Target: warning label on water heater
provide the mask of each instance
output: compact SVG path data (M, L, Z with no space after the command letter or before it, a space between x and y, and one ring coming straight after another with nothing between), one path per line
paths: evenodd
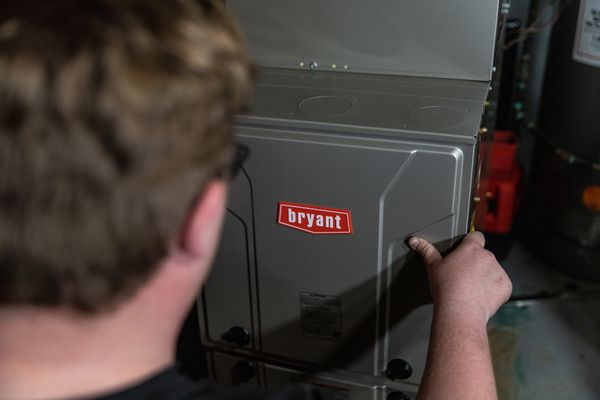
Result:
M331 340L342 340L341 300L339 297L307 292L300 292L301 330L304 335Z
M594 66L600 67L600 0L581 0L575 40L573 51L573 59L579 62Z

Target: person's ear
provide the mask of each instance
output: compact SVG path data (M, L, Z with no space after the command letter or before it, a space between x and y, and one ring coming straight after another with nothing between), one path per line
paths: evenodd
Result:
M161 266L153 279L140 292L139 302L152 318L158 318L167 335L171 338L175 337L193 301L197 297L201 283L205 281L210 269L219 240L226 207L227 183L221 179L213 179L206 185L201 193L194 201L189 208L184 222L177 236L173 238L169 244L169 251L161 261Z
M223 179L214 179L206 185L204 190L192 206L188 213L185 225L183 226L179 242L180 251L187 257L202 259L209 263L211 262L219 240L225 209L227 193L227 185Z

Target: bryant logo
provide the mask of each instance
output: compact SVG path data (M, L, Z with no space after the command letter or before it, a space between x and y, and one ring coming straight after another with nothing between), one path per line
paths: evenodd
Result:
M352 234L352 227L351 214L350 210L346 210L294 203L280 202L278 205L278 224L313 234Z

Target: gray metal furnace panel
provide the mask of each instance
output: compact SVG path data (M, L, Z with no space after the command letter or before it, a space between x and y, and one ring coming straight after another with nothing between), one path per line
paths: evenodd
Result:
M498 10L498 0L330 0L326 1L312 0L297 1L287 0L227 0L229 5L239 20L253 56L261 66L292 68L308 68L312 62L317 63L320 70L345 70L365 73L439 77L444 78L485 81L490 80Z
M411 365L413 372L411 376L403 382L419 385L423 376L429 343L429 337L433 312L433 308L431 304L420 306L410 311L406 310L400 317L400 311L407 308L401 304L406 303L407 297L411 296L415 289L407 289L405 290L397 290L392 292L392 299L390 311L388 317L391 321L386 337L386 341L384 345L387 350L382 357L382 368L393 359L401 359L406 361Z
M388 318L384 294L394 289L391 281L392 269L414 273L415 262L407 259L407 248L402 244L409 235L420 233L432 240L453 238L467 231L469 222L470 190L475 145L446 142L419 143L402 137L399 131L394 140L365 131L363 135L335 135L309 131L297 132L239 125L235 139L251 148L251 155L244 167L252 187L252 200L242 199L252 205L256 245L256 298L258 309L257 351L265 356L293 360L319 366L332 366L370 375L381 375L384 369L383 360L396 357L385 352L387 324L399 322ZM224 259L218 259L214 270L224 269L221 287L214 279L207 282L205 292L208 332L214 322L224 332L223 317L233 326L249 324L247 315L229 319L228 313L237 316L238 295L232 299L223 298L219 288L226 287L226 279L236 280L249 275L244 272L246 265L231 265L247 256L232 229L226 228L221 251L232 264L223 266ZM280 201L317 205L351 210L354 230L352 235L312 235L276 224L277 206ZM401 281L415 291L415 281L426 283L423 267L418 265L420 273ZM243 224L252 226L252 217L248 217ZM314 308L326 311L319 316ZM242 200L231 196L234 204Z
M375 385L361 384L349 379L345 379L322 376L311 376L289 368L266 364L265 367L265 381L269 390L283 390L293 385L304 384L309 384L314 387L320 395L322 400L383 400L383 389Z
M350 133L347 127L364 127L394 130L412 131L418 140L435 139L447 135L473 143L479 129L483 107L489 88L488 83L406 77L391 77L325 72L310 72L276 69L260 69L256 86L256 98L248 114L239 118L241 123L254 123L257 119L266 124L270 121L279 126L309 127L326 124L333 129L340 125L344 126L344 133Z
M219 383L234 386L254 387L269 392L282 391L296 385L312 385L324 400L383 400L392 392L401 392L414 400L416 397L417 385L401 382L390 382L382 378L343 373L339 371L324 373L316 373L287 365L270 363L240 354L224 353L217 351L209 351L207 356L212 377ZM249 366L252 371L249 375Z
M263 363L264 385L270 390L280 390L299 383L312 385L320 394L324 400L385 400L392 392L400 392L410 399L415 400L418 386L401 382L391 382L382 378L340 373L340 371L321 373L304 372L290 367Z

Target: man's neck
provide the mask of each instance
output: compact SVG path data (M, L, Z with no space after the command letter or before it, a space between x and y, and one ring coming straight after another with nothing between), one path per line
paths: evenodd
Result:
M211 253L201 260L191 257L180 257L178 253L160 264L151 278L130 298L114 309L97 315L88 316L57 308L15 307L0 306L0 399L22 400L80 398L98 396L119 390L138 383L174 363L176 340L186 314L210 265Z
M25 307L0 309L0 399L44 399L102 395L132 385L173 364L175 333L167 328L163 328L149 317L147 308L141 309L133 302L113 312L98 316L88 317L62 310L53 310Z

